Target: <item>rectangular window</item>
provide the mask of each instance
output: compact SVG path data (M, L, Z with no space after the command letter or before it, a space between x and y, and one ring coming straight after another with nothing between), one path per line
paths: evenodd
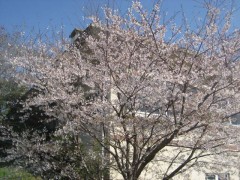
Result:
M206 174L206 176L205 180L217 180L217 179L216 175L212 174Z
M230 180L230 174L228 173L207 173L205 176L205 180Z
M236 113L238 114L234 114L234 115L230 117L231 124L234 125L238 125L239 127L240 123L240 113Z

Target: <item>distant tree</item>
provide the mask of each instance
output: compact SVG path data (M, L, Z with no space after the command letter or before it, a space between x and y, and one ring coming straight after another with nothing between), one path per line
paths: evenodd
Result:
M33 98L43 93L42 89L32 84L25 84L26 86L19 86L19 79L15 78L16 70L22 75L31 68L12 67L10 62L8 65L9 69L8 74L3 72L4 77L2 81L1 92L0 101L2 105L2 115L0 131L1 139L1 154L0 167L13 166L22 167L33 174L38 175L45 179L59 178L72 179L101 179L102 175L107 171L101 167L102 161L101 156L102 152L98 145L89 144L90 138L83 133L79 138L67 132L63 135L56 132L59 128L61 129L66 123L63 117L51 115L45 112L46 105L33 105L26 108L24 104L28 103L28 99ZM64 53L64 40L60 38L54 40L61 40L61 46L53 46L51 42L42 39L40 34L34 43L32 38L26 39L22 39L17 41L10 41L11 35L4 30L4 35L10 39L4 39L3 44L8 44L3 48L2 55L6 64L9 60L14 61L16 56L23 56L26 51L34 57L42 57L48 60L54 57L56 66L58 61L56 57ZM38 41L46 42L45 46L53 48L43 54L44 50L39 48L41 44ZM48 105L52 107L56 106L57 101L51 101ZM23 76L20 81L25 79ZM55 38L60 37L57 34Z
M42 106L47 115L55 117L61 117L65 122L64 126L56 131L55 136L59 136L67 141L70 136L76 141L83 133L91 138L90 144L97 143L101 148L101 166L118 172L126 180L136 180L149 165L157 160L162 171L156 169L148 173L156 173L159 179L170 179L194 166L199 167L202 163L198 163L200 158L232 151L228 145L234 143L239 146L239 134L234 127L227 123L229 117L240 110L239 78L240 74L238 57L240 46L240 33L238 29L230 33L230 11L222 20L219 9L210 3L206 3L207 11L206 17L199 28L191 30L186 23L179 27L175 25L161 23L160 9L157 3L152 12L147 13L138 1L135 1L125 17L118 16L117 12L105 8L106 22L93 17L93 26L100 29L98 37L87 36L85 40L90 53L86 57L82 51L74 47L68 51L61 54L57 53L57 58L48 56L49 52L53 52L55 47L46 48L45 44L39 45L38 55L29 52L30 47L23 47L21 55L14 58L14 64L25 71L18 73L19 80L23 80L23 84L35 87L42 92L26 101L24 108L28 109L33 106ZM29 159L28 163L37 165L41 171L58 166L51 161L42 166L50 155L57 156L63 146L54 141L45 144L40 141L30 148L28 138L24 138L17 146L23 154L27 154ZM70 165L64 167L59 175L74 174L74 178L80 177L71 159L63 159L63 162ZM49 156L41 158L36 158L39 152L49 152ZM75 163L78 158L74 151L80 152L77 148L72 150ZM64 146L70 148L65 152L70 152L71 146ZM175 151L167 153L171 148ZM93 152L92 159L96 158Z
M31 131L31 132L38 131L38 134L44 134L47 140L50 140L50 135L56 128L58 124L55 119L48 123L46 121L52 117L47 116L39 107L33 107L27 110L23 108L23 104L29 96L34 96L37 92L32 88L18 84L17 79L14 77L17 71L22 71L19 69L15 69L11 64L12 58L21 53L20 47L25 43L23 33L18 32L10 33L7 32L4 27L0 27L0 60L1 64L0 71L0 158L0 167L3 167L13 165L16 160L19 161L20 156L16 157L12 157L12 152L15 147L15 143L13 141L13 137L21 137L21 134Z
M7 33L4 27L0 27L0 62L1 66L0 71L0 111L1 119L5 116L9 108L14 101L22 95L24 91L24 87L18 87L18 85L14 80L14 72L15 72L12 66L10 61L11 57L13 57L18 53L17 46L14 46L14 44L17 44L20 38L20 33L15 33L11 34ZM7 51L10 57L5 56L5 55Z
M5 121L4 126L12 129L7 131L8 133L10 143L6 150L7 156L3 161L2 166L11 165L24 168L26 170L35 175L40 176L45 179L87 179L101 179L103 173L108 172L101 167L101 149L95 144L90 143L91 139L83 133L80 137L68 132L61 134L58 133L58 129L62 129L66 122L60 116L56 117L46 114L44 110L44 106L32 106L29 108L24 108L23 105L29 97L40 93L30 89L20 100L21 101L11 108Z
M18 44L18 43L21 38L21 33L16 32L11 34L6 31L4 27L0 27L0 82L0 148L0 155L1 157L5 157L9 154L6 152L6 149L11 147L11 139L9 139L9 132L8 128L5 123L5 121L6 117L9 112L11 107L16 103L17 103L18 99L23 95L26 90L24 87L17 84L14 78L14 73L16 72L12 66L10 62L10 59L15 56L18 52L16 44ZM6 165L6 163L4 163L0 162L0 166L2 165ZM5 56L7 52L10 56Z

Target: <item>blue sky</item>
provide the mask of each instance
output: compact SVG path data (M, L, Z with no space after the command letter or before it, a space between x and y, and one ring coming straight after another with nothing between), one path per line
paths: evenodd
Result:
M0 26L4 26L9 32L14 31L17 27L27 32L32 29L44 31L48 28L53 29L60 29L61 26L63 26L66 35L69 35L75 27L85 28L89 22L83 17L88 15L89 13L93 12L98 8L101 12L101 7L105 5L108 0L0 0ZM181 10L181 6L186 14L186 16L191 23L196 17L201 16L203 12L201 4L204 0L163 0L163 4L162 9L167 12L168 17ZM114 8L118 8L123 15L131 3L131 0L115 0ZM235 27L240 27L240 19L239 21L240 14L239 10L234 14L233 23ZM147 9L151 9L154 0L142 0L143 6ZM240 7L240 1L236 0L235 8ZM112 0L109 6L113 6L113 0Z

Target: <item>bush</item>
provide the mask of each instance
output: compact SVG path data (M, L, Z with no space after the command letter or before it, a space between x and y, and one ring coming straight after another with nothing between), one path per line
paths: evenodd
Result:
M29 173L26 172L26 171L14 168L8 167L10 168L0 168L0 179L15 179L30 180L41 180L41 178L39 177L35 177Z

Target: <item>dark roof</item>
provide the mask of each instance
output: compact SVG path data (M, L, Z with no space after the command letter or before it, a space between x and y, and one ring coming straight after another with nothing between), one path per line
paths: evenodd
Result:
M84 31L78 28L75 28L71 33L69 37L69 38L73 38L77 33L82 33Z
M82 30L78 28L75 28L72 32L69 37L72 38L77 34L81 34L80 35L83 33L86 33L86 35L90 35L96 37L97 37L98 33L100 32L100 28L97 27L92 25L91 23L85 30Z

